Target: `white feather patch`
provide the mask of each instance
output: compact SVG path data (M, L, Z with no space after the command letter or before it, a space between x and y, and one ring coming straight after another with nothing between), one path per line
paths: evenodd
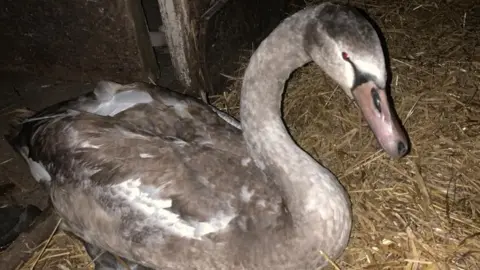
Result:
M240 197L242 201L248 203L253 195L254 195L255 191L254 190L250 191L249 191L247 186L243 185L241 188Z
M179 102L175 103L173 107L174 107L176 114L182 118L192 118L192 116L189 112L188 109L188 105L183 101L177 101Z
M141 153L138 155L142 158L154 158L155 156L151 154L147 153Z
M147 216L151 216L154 224L162 228L167 232L180 237L199 239L203 236L210 233L217 232L226 228L230 222L237 215L226 213L222 211L217 214L207 222L200 222L193 220L183 220L180 216L169 209L172 205L172 200L159 198L153 194L161 193L161 188L156 189L151 187L143 186L140 178L127 180L112 187L117 195L128 202L134 208L142 212ZM155 192L148 192L155 190Z
M104 91L99 93L95 92L98 100L100 103L96 106L88 108L82 108L91 113L92 113L104 116L113 116L126 110L138 104L144 104L149 103L153 101L152 97L147 92L141 91L131 90L123 91L110 96L108 92Z
M266 207L266 203L265 200L261 199L257 201L256 204L257 207L262 209Z
M48 172L45 167L41 162L37 162L28 157L29 153L29 148L25 146L24 146L19 149L19 152L26 161L29 167L32 177L38 182L43 182L41 181L49 182L52 180L51 176Z
M181 118L192 118L192 116L189 112L188 108L188 104L183 100L174 99L170 98L166 98L162 99L162 101L166 106L173 107L175 111L176 114Z
M81 148L88 148L99 149L100 147L100 145L96 145L92 144L88 141L83 141L80 145Z
M242 158L241 162L242 166L246 167L251 162L251 158Z
M207 222L199 222L196 227L195 234L196 237L200 237L208 234L220 231L226 228L229 224L236 216L236 215L224 213L225 212L219 212L212 218Z
M150 194L142 191L140 187L142 184L139 178L135 179L130 179L118 184L114 185L113 188L119 196L126 200L132 207L155 219L155 224L162 228L167 232L181 237L194 238L195 228L184 220L183 220L176 214L166 209L171 207L172 203L171 199L152 198Z
M41 181L49 182L51 181L51 177L49 173L47 171L44 165L40 162L36 162L34 161L30 158L29 157L27 161L32 175L37 182L43 182Z
M136 179L130 179L122 182L122 183L115 185L118 189L117 191L126 199L130 202L136 203L148 214L154 213L155 209L159 209L168 208L172 206L172 199L151 198L150 193L145 192L140 189L142 184L139 177Z

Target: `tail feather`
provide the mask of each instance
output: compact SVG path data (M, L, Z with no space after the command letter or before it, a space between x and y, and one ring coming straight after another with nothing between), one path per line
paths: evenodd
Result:
M27 108L21 108L19 109L14 110L8 114L12 115L11 116L9 123L9 128L4 136L4 137L8 143L14 146L18 144L18 137L23 128L23 124L26 123L24 122L36 114L37 112L34 111Z
M52 177L41 162L34 160L35 159L32 155L31 150L31 139L38 127L36 119L42 119L42 112L37 113L37 112L27 109L19 109L12 112L12 115L10 123L10 128L5 136L4 136L7 141L14 149L18 153L19 153L26 162L30 170L32 177L38 182L48 186L52 178Z

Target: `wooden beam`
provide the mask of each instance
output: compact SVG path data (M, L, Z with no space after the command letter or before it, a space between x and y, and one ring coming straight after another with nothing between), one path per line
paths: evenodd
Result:
M43 1L41 5L34 1L1 1L2 10L8 10L9 17L0 17L0 25L4 26L0 34L3 51L0 55L0 62L9 64L0 66L1 71L23 71L37 77L46 77L50 79L62 81L87 81L112 80L124 83L147 79L150 73L156 73L156 63L153 50L148 43L148 35L140 0L89 1L81 0L69 1ZM22 18L18 20L12 20L8 18Z
M177 77L183 85L184 87L188 88L192 87L192 75L191 64L189 61L192 56L193 46L192 42L194 34L192 31L190 23L189 6L189 0L158 0L166 37L173 65L175 69Z
M150 41L149 33L144 12L140 1L136 0L126 0L126 2L128 13L127 15L134 30L135 37L137 44L138 51L143 68L143 79L148 81L149 79L155 81L159 80L160 74L154 51L152 45Z

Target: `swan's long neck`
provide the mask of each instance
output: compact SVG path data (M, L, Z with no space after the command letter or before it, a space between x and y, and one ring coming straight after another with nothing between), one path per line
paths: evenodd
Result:
M292 216L296 231L312 240L329 255L335 256L342 252L348 241L351 225L351 212L349 199L344 189L330 171L323 167L300 148L295 143L287 131L281 117L281 105L285 82L293 71L311 60L304 48L306 31L308 22L305 18L314 16L312 10L302 11L310 14L298 14L287 19L262 43L253 55L244 77L241 100L241 120L243 133L251 155L257 164L280 188L283 192L288 209Z

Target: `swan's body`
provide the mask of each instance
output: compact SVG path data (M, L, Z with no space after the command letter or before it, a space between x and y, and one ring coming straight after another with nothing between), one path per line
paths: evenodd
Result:
M326 265L321 251L334 258L342 253L348 242L352 219L348 195L333 175L297 146L288 134L282 122L280 108L284 83L292 71L313 59L318 64L343 87L351 97L355 97L381 144L393 156L402 156L406 150L406 140L395 118L390 116L390 108L384 92L386 75L382 50L376 33L365 19L350 9L330 4L323 4L299 12L286 19L259 47L252 57L246 72L242 89L241 116L242 131L230 123L232 119L213 110L210 106L195 99L160 88L141 84L122 85L106 82L99 83L93 94L45 109L25 122L20 133L12 142L27 161L36 180L47 184L53 204L68 229L92 245L148 267L162 269L314 269ZM380 97L381 113L372 112L371 97L375 89ZM341 58L342 51L347 51L350 57Z

